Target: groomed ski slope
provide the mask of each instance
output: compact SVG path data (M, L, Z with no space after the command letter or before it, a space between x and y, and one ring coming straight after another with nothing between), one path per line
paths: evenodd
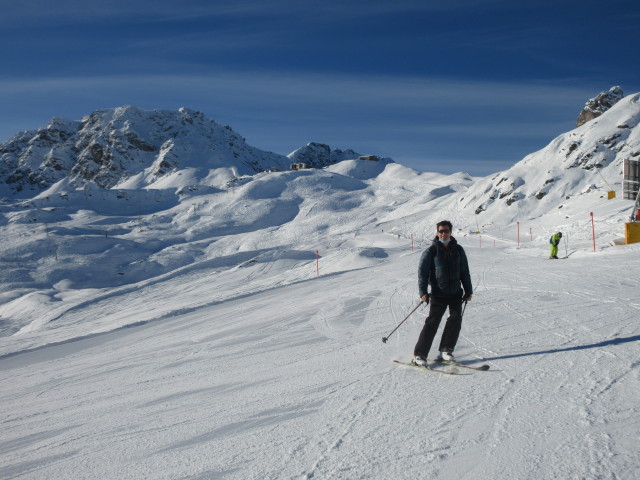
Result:
M164 279L80 303L63 318L72 328L74 316L97 325L121 322L123 328L6 355L0 359L1 406L0 477L8 479L459 479L630 479L639 477L640 315L640 247L611 247L591 252L587 241L575 246L566 261L549 261L545 239L525 249L486 237L481 249L476 235L457 236L469 255L475 294L466 311L456 356L461 360L489 362L492 370L449 376L394 365L393 359L409 359L426 313L420 308L384 345L381 341L417 303L416 265L427 240L421 239L413 253L408 239L376 230L361 233L338 249L323 251L318 277L313 253L282 254L238 264L236 268L185 269Z

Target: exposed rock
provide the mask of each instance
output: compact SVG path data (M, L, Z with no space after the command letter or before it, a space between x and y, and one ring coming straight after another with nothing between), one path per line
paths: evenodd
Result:
M291 153L287 156L292 163L303 163L312 168L319 168L345 160L352 159L357 159L362 155L350 149L345 150L335 149L331 149L328 145L319 143L312 142Z
M614 86L607 92L602 92L597 96L589 100L588 100L578 118L576 125L578 127L589 121L598 117L611 108L616 103L624 97L622 88L618 86Z

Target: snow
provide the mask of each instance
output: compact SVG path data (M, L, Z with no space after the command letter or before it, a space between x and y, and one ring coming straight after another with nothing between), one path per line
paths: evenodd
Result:
M158 180L162 188L124 189L75 191L60 184L37 198L0 204L0 332L0 402L1 408L0 478L147 479L416 479L523 479L534 478L631 479L640 476L637 448L639 437L640 245L612 245L623 233L633 202L605 196L608 189L593 171L558 170L545 198L555 198L563 207L524 197L511 205L497 200L478 216L471 197L487 190L491 178L418 172L394 163L345 160L325 169L255 174L219 188L200 184L197 172L185 173L184 184L174 173ZM421 307L385 343L381 342L418 303L416 264L433 237L437 220L452 220L455 237L468 253L475 293L467 307L456 353L460 360L491 365L490 371L443 375L397 366L393 359L409 360L428 309ZM554 143L515 166L524 187L545 179L558 146ZM558 261L548 260L548 236L559 229L564 234ZM603 167L607 180L618 188L621 181ZM533 157L540 169L525 168ZM590 135L591 121L580 130Z

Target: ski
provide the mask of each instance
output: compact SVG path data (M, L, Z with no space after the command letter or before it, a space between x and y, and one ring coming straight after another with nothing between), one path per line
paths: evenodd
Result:
M408 366L427 371L435 372L445 374L454 375L459 374L458 370L454 368L445 370L444 369L434 368L430 366L422 366L411 363L403 362L398 360L394 360L394 362L403 365Z
M440 364L453 366L466 368L475 370L484 371L489 370L490 366L488 364L484 364L479 366L473 366L460 363L456 362L451 362L442 360L436 362Z

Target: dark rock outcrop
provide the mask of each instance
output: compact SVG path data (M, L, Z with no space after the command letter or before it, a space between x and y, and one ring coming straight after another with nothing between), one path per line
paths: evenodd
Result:
M576 127L578 127L589 121L598 117L608 110L621 99L624 97L622 88L618 86L614 86L607 92L602 92L597 96L587 101L577 120Z

